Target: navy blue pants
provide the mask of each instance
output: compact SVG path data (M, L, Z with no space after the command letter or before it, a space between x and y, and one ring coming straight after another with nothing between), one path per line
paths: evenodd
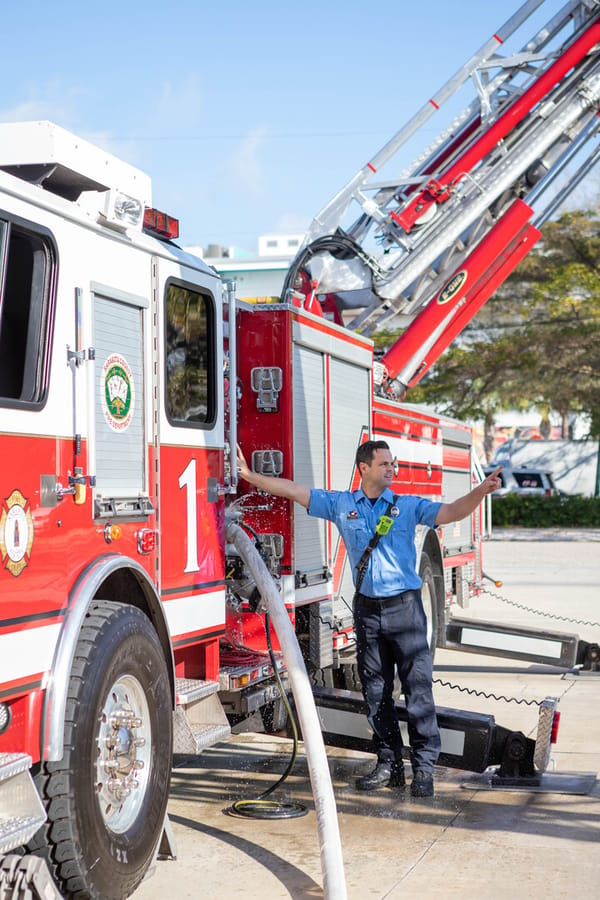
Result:
M354 614L357 643L357 663L375 748L379 760L401 760L403 744L392 694L396 669L400 680L406 704L411 763L414 768L431 773L439 755L441 744L432 691L432 662L427 640L427 623L419 590L410 590L391 598L379 601L356 594L354 600Z

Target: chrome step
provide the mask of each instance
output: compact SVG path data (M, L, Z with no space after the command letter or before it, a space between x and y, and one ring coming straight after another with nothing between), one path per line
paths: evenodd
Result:
M46 820L46 813L30 774L31 758L27 754L0 753L0 856L27 843Z
M200 700L213 694L218 692L221 684L217 681L176 678L175 687L177 705L187 705L195 701Z
M228 738L232 732L218 694L220 683L208 680L176 679L176 707L174 713L174 753L196 755L217 743Z
M198 753L224 740L228 739L231 733L231 729L228 723L219 725L207 725L201 726L198 730L193 732L196 743Z

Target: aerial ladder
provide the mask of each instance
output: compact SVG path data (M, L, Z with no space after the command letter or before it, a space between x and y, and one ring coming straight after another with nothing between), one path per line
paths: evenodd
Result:
M380 329L399 329L400 335L373 368L374 393L401 400L437 360L536 243L541 228L586 177L600 157L600 0L571 0L564 4L549 0L528 0L454 75L350 180L312 221L303 244L290 266L283 289L284 296L309 283L318 295L332 295L338 307L355 312L347 326L369 336ZM447 622L445 647L596 671L600 665L600 647L572 635L452 617ZM382 180L382 169L402 166L402 156L445 110L447 116L437 137L397 174Z
M543 0L528 0L455 74L350 180L313 220L284 283L284 294L293 291L302 272L318 294L331 294L338 306L356 311L348 326L369 336L381 328L403 330L373 370L376 391L398 399L417 383L535 244L542 226L590 171L599 158L600 48L600 0L573 0L563 5ZM399 166L421 130L446 114L446 120L436 139L399 173L382 180L382 169ZM461 110L462 96L471 88L476 95Z

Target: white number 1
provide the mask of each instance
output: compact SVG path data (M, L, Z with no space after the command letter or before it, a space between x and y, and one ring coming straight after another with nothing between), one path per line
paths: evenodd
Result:
M192 459L179 478L179 489L187 487L186 500L187 540L187 562L184 571L186 573L199 571L197 543L197 515L196 492L196 460Z

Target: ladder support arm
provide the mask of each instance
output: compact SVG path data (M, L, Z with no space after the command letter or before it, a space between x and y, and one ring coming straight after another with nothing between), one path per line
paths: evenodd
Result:
M527 222L533 212L522 200L516 200L448 281L434 300L425 307L382 358L388 379L397 381L402 390L415 385L453 340L464 328L491 295L529 251L541 233Z

